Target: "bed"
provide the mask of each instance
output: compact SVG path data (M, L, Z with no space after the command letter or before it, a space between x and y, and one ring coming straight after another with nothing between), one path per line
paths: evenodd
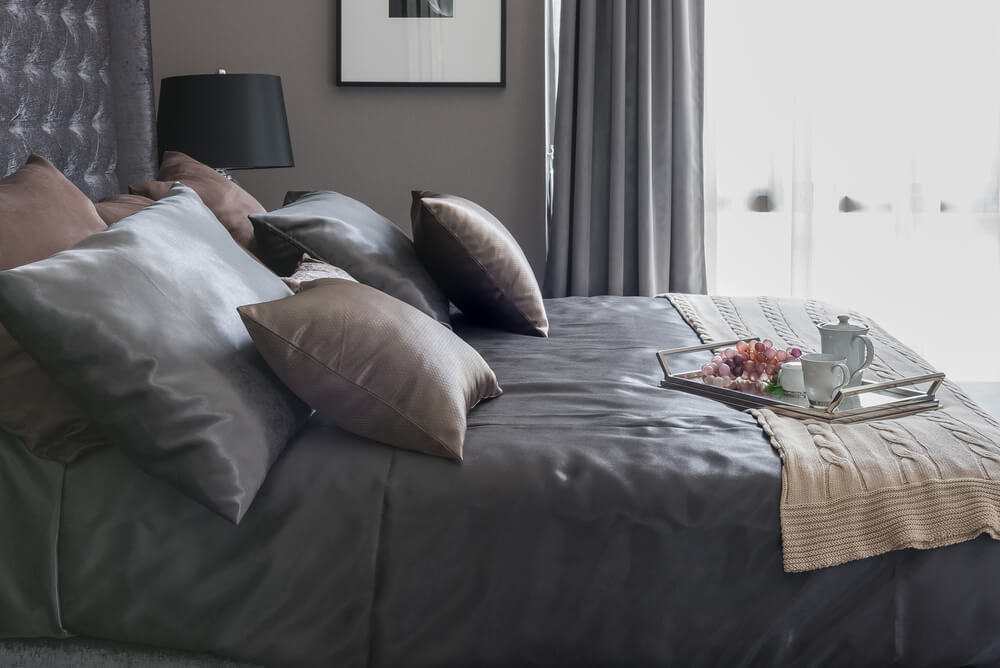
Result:
M494 370L504 393L469 412L462 464L371 442L314 413L274 463L250 508L236 525L143 470L115 448L103 448L67 465L35 457L11 434L0 433L0 664L8 665L221 665L340 666L604 665L1000 666L999 546L987 536L934 550L901 550L799 574L783 570L780 512L783 464L754 417L703 398L662 389L654 351L701 343L690 319L665 298L590 297L547 300L548 338L510 334L455 314L452 327ZM69 178L94 199L151 177L155 168L146 3L87 1L52 5L11 1L3 7L4 63L30 62L31 76L0 79L8 124L8 172L41 145ZM80 66L77 76L35 76L45 58ZM680 362L693 368L705 359L693 353Z

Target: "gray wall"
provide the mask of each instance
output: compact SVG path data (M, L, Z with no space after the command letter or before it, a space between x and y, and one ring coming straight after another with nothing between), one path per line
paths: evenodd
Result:
M408 231L410 189L430 189L465 196L488 208L505 223L518 240L538 274L544 264L544 3L538 0L508 0L507 88L501 89L336 87L336 25L334 0L150 0L155 78L175 75L213 72L222 66L230 72L276 73L282 77L296 168L236 172L236 179L269 209L279 207L286 189L334 189L360 199Z

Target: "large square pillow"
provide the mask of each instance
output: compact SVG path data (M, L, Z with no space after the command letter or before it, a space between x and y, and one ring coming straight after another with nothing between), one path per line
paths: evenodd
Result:
M368 286L344 279L323 279L303 284L302 291L290 298L241 307L240 312L259 351L286 384L324 416L348 431L391 445L451 459L462 459L468 411L483 399L501 395L495 375L477 351L452 332L409 305Z
M210 167L181 152L165 151L158 174L158 181L129 185L130 193L158 200L165 196L175 182L179 181L195 190L204 203L215 215L218 221L222 223L236 242L254 254L256 245L252 226L246 216L255 213L263 213L267 210L251 195L237 184Z
M301 196L293 202L273 212L249 216L254 225L260 258L281 276L290 274L303 253L343 269L357 280L399 299L450 327L447 299L418 259L411 240L390 221L357 200L333 191L318 191Z
M0 317L11 333L87 413L111 442L125 450L151 475L161 477L235 523L243 517L276 457L310 412L275 376L256 350L235 308L244 303L283 298L291 294L281 280L239 248L191 189L178 184L167 197L50 258L0 273Z
M547 336L548 322L541 293L532 269L519 245L504 225L493 215L477 204L461 197L414 190L411 216L415 248L419 258L449 299L466 314L490 326L528 335Z
M103 231L106 227L91 201L47 160L32 154L23 167L0 181L0 270L35 262L67 248L93 233ZM0 427L19 437L29 450L42 457L68 462L106 444L105 439L64 391L56 385L4 328L0 326Z

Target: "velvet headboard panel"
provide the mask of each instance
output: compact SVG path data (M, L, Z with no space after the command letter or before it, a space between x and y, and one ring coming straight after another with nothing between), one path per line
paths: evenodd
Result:
M93 199L127 190L127 184L151 180L155 169L155 132L148 0L0 0L0 167L5 175L19 168L32 151L47 158Z

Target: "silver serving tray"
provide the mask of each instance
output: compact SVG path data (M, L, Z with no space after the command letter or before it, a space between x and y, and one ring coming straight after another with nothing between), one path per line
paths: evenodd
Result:
M679 390L712 399L741 410L767 408L779 414L804 419L814 419L836 423L846 423L897 418L939 408L940 404L935 394L946 376L942 373L934 373L882 382L864 381L860 386L844 389L835 395L830 405L824 408L812 408L805 397L788 396L756 395L703 383L700 370L672 373L666 358L675 354L726 348L742 341L758 341L759 337L748 338L659 351L655 354L665 374L660 387ZM926 383L926 389L916 388Z

